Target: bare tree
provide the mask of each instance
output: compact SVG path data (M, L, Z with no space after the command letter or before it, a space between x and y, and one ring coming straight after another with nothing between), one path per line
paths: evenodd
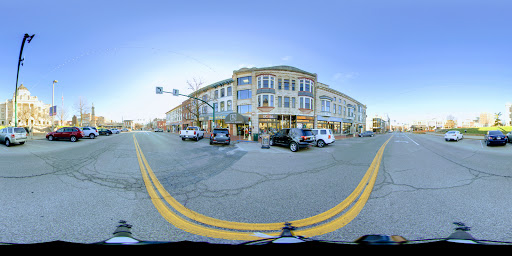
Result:
M64 123L66 118L67 120L68 116L68 112L67 109L63 108L60 108L60 112L58 118L59 116L60 125L62 126Z
M85 114L87 113L89 108L86 99L80 96L78 100L75 104L75 110L79 113L80 117L80 120L79 125L82 126L83 119Z
M450 129L455 128L457 124L456 123L456 118L452 115L448 115L446 119L447 119L446 124L445 122L445 127L446 129Z
M210 100L210 95L205 93L200 90L203 84L202 81L194 78L192 82L187 80L188 88L192 90L192 93L188 95L195 98L190 98L190 104L184 104L183 107L186 112L190 113L190 119L194 120L194 125L199 126L201 122L200 118L202 113L204 112L204 107L209 105L201 101L196 98L206 101Z

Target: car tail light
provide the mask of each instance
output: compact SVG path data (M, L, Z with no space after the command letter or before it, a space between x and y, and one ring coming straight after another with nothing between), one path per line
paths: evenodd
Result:
M15 138L15 135L13 134L11 134L11 138Z
M328 135L328 139L331 139L331 135Z
M196 135L196 131L194 131L194 135Z

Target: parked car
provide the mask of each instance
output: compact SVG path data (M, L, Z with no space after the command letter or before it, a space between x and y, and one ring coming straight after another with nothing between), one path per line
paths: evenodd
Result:
M373 131L365 131L362 133L358 134L359 137L374 137L375 135Z
M130 131L126 128L125 128L120 131L124 132L128 132Z
M229 129L225 128L215 128L212 132L210 136L210 145L214 144L215 143L223 143L229 145L230 143L230 136Z
M463 134L458 131L448 131L444 136L445 141L455 140L456 141L460 141L458 140L463 139Z
M0 143L4 143L7 147L11 146L13 144L21 144L21 145L25 143L27 139L27 132L25 128L21 127L6 127L0 130Z
M163 132L163 130L159 128L158 128L153 131L157 132Z
M331 144L335 142L335 139L333 133L331 129L311 129L311 130L315 137L315 142L316 146L320 147L324 147L326 145Z
M115 128L111 129L110 129L113 134L119 134L121 131L119 129Z
M184 140L187 139L187 138L196 140L197 142L200 138L201 140L204 136L204 131L202 131L199 127L195 126L190 126L185 129L186 130L181 130L179 135L183 141Z
M277 145L281 145L289 147L292 152L296 152L301 148L309 147L311 145L315 143L315 136L310 129L291 128L287 128L281 130L275 134L270 136L269 145L272 146Z
M486 143L487 147L488 146L492 144L498 144L505 145L507 142L507 138L501 131L497 130L492 130L494 131L488 131L486 135L484 135L484 139Z
M507 135L507 139L508 143L512 143L512 132L508 132L510 133L507 133L506 137Z
M108 136L114 133L109 129L103 128L101 128L99 129L98 130L99 135L104 135Z
M96 127L82 127L80 128L84 134L84 137L88 137L92 139L93 139L98 136L99 136L99 134Z
M66 140L70 140L71 142L75 142L79 140L81 138L83 138L84 134L79 127L64 127L52 132L47 133L46 137L49 141L65 139Z

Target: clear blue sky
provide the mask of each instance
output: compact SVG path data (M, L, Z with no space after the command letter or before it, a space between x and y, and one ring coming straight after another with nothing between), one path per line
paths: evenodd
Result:
M443 119L450 114L461 120L478 116L480 112L503 112L506 102L512 101L512 1L384 1L163 1L19 1L0 2L0 101L12 97L16 80L17 59L24 33L36 35L31 43L24 46L24 65L20 71L20 82L46 103L51 103L51 83L58 79L55 92L58 105L63 94L65 107L74 114L73 106L80 95L96 106L96 114L115 120L165 117L164 113L184 100L169 94L155 95L155 86L163 86L167 92L175 88L187 93L186 81L199 77L206 85L231 77L233 71L244 66L290 65L317 74L319 80L367 105L369 119L376 114L388 114L391 119L402 122L435 117Z

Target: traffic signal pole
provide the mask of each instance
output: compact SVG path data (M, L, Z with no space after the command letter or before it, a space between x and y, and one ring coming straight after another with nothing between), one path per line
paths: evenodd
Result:
M201 99L186 95L180 94L179 95L179 91L175 89L173 89L173 92L171 92L163 91L163 87L156 87L156 92L157 94L170 93L174 95L175 96L183 96L195 99L203 102L208 105L208 106L212 108L213 114L213 123L212 130L214 125L215 127L215 108L207 102Z

